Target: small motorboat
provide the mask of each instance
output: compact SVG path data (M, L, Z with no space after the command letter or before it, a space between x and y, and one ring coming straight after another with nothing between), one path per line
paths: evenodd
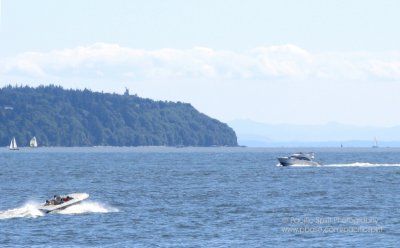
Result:
M278 158L279 162L282 166L300 165L315 166L320 166L321 164L315 161L313 161L314 157L314 153L305 153L299 152L301 153L296 153L291 155L287 157L280 157Z
M90 196L86 193L70 193L72 194L62 195L54 195L54 197L50 199L46 200L44 204L39 207L39 210L43 211L45 213L49 213L53 211L60 210L62 210L73 205L77 204L86 199Z

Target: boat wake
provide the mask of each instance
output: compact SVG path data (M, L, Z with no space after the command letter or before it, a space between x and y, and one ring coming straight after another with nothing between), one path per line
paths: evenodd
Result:
M0 220L4 219L19 218L36 218L42 216L44 216L44 213L37 208L41 205L40 204L31 202L28 202L21 207L19 208L9 209L4 211L0 211Z
M355 162L357 163L341 164L325 164L317 166L313 165L307 165L297 164L299 165L294 164L287 167L400 167L400 164L387 164L371 163L359 162ZM277 164L276 166L280 167L284 167L280 164Z
M69 207L63 210L58 211L55 213L62 214L74 214L93 213L105 213L116 212L120 211L118 209L98 202L89 201L85 201L78 204Z
M105 204L93 201L86 201L69 207L63 210L50 212L50 214L65 214L67 215L93 213L105 213L116 212L120 211L117 208L109 206ZM16 218L35 218L45 216L46 214L39 210L41 203L29 202L18 208L11 209L0 211L0 220Z
M386 164L374 163L356 162L357 163L341 164L333 164L323 165L326 167L400 167L400 164Z

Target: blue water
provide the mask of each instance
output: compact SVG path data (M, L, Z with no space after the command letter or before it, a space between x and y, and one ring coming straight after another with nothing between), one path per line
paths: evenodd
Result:
M400 149L391 148L367 149L346 148L340 149L303 149L303 151L315 151L317 159L326 165L319 167L278 167L276 157L299 151L299 149L211 148L99 148L55 148L23 149L16 151L0 150L0 247L340 247L397 247L400 239L400 199L399 194L400 172ZM88 201L57 213L46 215L37 210L38 205L53 195L83 191L91 195Z

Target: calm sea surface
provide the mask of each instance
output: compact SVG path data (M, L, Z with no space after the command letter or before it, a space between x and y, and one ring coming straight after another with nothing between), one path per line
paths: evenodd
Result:
M342 247L398 247L400 239L400 149L395 148L361 149L350 148L336 149L302 149L304 151L314 151L318 160L326 165L319 167L278 167L276 157L287 155L300 149L210 148L121 148L99 147L95 148L43 148L33 149L23 148L18 151L10 151L5 148L0 148L0 247ZM53 195L85 191L91 196L88 200L59 212L46 215L37 210L37 206Z

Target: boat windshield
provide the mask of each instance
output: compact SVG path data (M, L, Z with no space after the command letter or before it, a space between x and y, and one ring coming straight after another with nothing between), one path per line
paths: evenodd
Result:
M293 154L289 157L294 159L305 160L310 161L314 158L314 154L312 153L295 153L297 154Z

